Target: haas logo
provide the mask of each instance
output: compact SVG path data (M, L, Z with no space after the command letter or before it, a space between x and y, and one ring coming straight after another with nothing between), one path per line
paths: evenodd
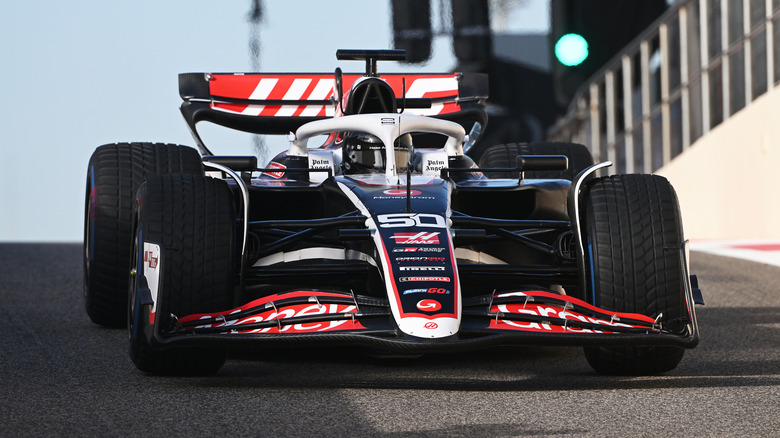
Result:
M147 265L149 269L156 269L158 265L159 257L155 252L151 251L145 251L144 254L144 261Z
M440 243L438 238L439 232L419 232L417 233L395 233L390 237L395 240L397 244L408 245L414 244L418 245L422 244L425 245L429 244L436 245Z

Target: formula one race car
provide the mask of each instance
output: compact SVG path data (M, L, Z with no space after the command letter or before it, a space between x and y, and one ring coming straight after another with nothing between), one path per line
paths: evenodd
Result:
M202 154L183 146L142 143L109 144L97 148L90 161L87 180L84 251L86 311L95 323L110 326L128 326L131 358L140 370L157 374L209 374L223 365L228 347L346 346L399 355L460 351L511 345L583 345L588 362L600 373L633 375L665 372L678 366L685 348L694 348L699 338L694 306L701 298L693 276L689 275L677 198L668 180L652 175L595 176L611 163L595 164L585 146L561 143L506 144L480 148L473 147L486 121L487 78L478 74L377 74L377 60L403 59L403 50L339 50L337 59L366 61L366 74L218 74L180 74L181 109ZM205 146L195 127L202 120L252 133L289 134L289 149L261 168L255 156L216 156ZM309 149L310 138L327 138L321 146ZM481 150L477 163L465 152Z

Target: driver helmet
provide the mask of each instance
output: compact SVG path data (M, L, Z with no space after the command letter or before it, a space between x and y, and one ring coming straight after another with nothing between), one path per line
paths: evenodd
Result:
M345 174L381 173L385 171L387 163L385 148L380 139L373 135L365 133L349 133L344 140L342 165ZM398 172L405 172L411 151L411 136L405 134L395 141L394 149L395 161Z

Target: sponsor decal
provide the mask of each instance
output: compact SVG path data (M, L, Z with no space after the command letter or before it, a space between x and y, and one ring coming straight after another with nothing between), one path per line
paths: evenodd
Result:
M403 257L395 257L396 262L445 262L447 258L443 257L439 257L419 256L407 256ZM417 249L415 248L409 248L412 249Z
M145 268L153 270L157 269L159 258L159 254L153 250L144 251L144 258Z
M395 125L395 119L393 118L389 118L381 118L381 124L384 125Z
M383 194L390 196L399 197L406 196L407 194L407 190L405 189L389 189L382 192L385 193ZM422 192L421 191L413 189L409 192L411 196L418 196L422 194Z
M417 281L423 282L427 281L444 282L451 282L450 277L436 276L418 276L414 277L400 277L399 280L401 282L419 282Z
M452 293L447 289L443 288L420 288L416 289L410 289L403 291L403 295L419 293L438 294L448 294Z
M438 238L439 232L420 232L416 233L394 233L390 238L395 240L396 243L402 245L437 245L440 243Z
M502 304L493 306L491 311L512 314L524 314L545 317L551 317L618 327L632 327L631 325L595 318L557 307L546 305L529 303L525 304ZM544 322L525 322L500 319L491 321L490 328L498 328L542 332L569 332L592 333L603 333L604 331L573 327L569 326L565 327Z
M381 228L414 227L447 228L446 219L440 215L423 213L397 213L393 214L383 214L377 216Z
M352 305L329 304L325 305L313 304L307 305L295 305L270 309L266 312L236 320L230 320L226 323L222 323L197 326L198 328L217 327L233 327L236 333L300 333L323 332L335 330L347 330L364 329L365 327L346 316L357 311L356 306ZM282 320L289 318L318 315L332 315L341 313L346 318L342 320L321 321L293 324L282 324L258 329L242 330L241 325L265 321ZM216 317L218 314L207 314L206 317Z
M401 271L444 271L447 269L443 266L402 266L398 268Z
M144 241L143 244L143 260L142 264L144 277L146 278L153 303L152 305L150 319L153 321L156 310L160 276L162 266L160 258L161 254L161 247L157 244Z
M324 168L322 169L330 168L332 164L330 160L326 159L320 159L310 156L310 166L313 168Z
M446 250L446 248L438 247L400 247L398 248L394 248L392 252L405 252L403 253L411 252L415 252L440 253Z
M373 197L374 200L391 199L396 200L403 197L404 198L406 197L407 193L405 189L391 189L383 191L384 196L378 195ZM410 190L409 194L411 198L422 200L434 200L437 198L433 196L419 196L423 193L418 190Z
M425 163L423 171L427 173L440 171L442 168L446 167L446 163L444 160L434 159L428 159Z
M278 179L283 177L284 176L284 172L263 172L263 174L265 174L273 178L274 178ZM276 162L271 162L268 167L268 168L273 169L286 169L286 166L280 163Z
M424 326L424 328L429 329L436 329L438 328L438 324L434 322L427 322Z
M429 299L423 299L417 303L417 307L419 310L432 312L440 310L442 306L438 301Z
M216 95L244 99L267 99L282 98L286 100L325 100L333 95L334 83L333 75L309 74L282 75L274 74L236 75L232 74L213 74L218 80L212 82L211 92ZM401 90L405 78L408 98L428 97L439 98L430 108L420 109L407 108L406 113L421 115L430 115L456 112L460 110L457 99L458 95L458 80L455 74L435 75L382 74L383 78L396 90ZM211 102L212 107L222 111L248 115L270 117L275 116L288 117L292 116L311 117L332 117L335 112L335 104L273 105L251 105L222 102ZM343 88L348 91L354 82L360 78L361 74L343 74ZM386 117L380 123L391 125L395 124L394 118Z
M396 200L400 199L399 197L395 196L374 196L373 199L376 200ZM434 200L437 198L430 196L412 196L412 198L422 200Z

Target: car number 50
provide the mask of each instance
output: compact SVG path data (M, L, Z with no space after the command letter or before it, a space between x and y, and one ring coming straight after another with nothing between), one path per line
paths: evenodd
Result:
M412 227L446 228L446 219L440 215L420 213L397 213L395 214L385 214L377 216L381 228Z

